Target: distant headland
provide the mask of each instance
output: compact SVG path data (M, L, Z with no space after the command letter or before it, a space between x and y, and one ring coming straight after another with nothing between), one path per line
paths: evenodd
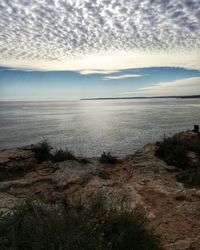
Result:
M128 99L161 99L166 98L171 99L169 98L182 99L189 99L200 98L200 95L190 95L186 96L159 96L143 97L144 96L138 97L105 97L89 98L83 98L79 100L110 100L123 99L121 100Z

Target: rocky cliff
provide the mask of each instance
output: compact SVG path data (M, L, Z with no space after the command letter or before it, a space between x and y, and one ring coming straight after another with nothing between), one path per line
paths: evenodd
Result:
M42 201L47 204L59 205L66 197L71 198L80 197L86 200L96 194L102 194L108 202L116 205L125 200L127 200L132 207L138 207L146 213L150 221L150 224L161 237L165 250L173 250L200 249L200 187L187 188L181 183L176 181L176 168L172 166L168 166L165 162L155 156L156 145L150 144L144 147L133 154L119 160L115 165L107 164L103 164L94 158L82 163L76 160L71 160L55 163L48 161L38 164L33 153L33 146L5 150L0 152L0 212L6 212L22 202L28 197L33 197ZM180 135L188 138L196 136L191 132Z

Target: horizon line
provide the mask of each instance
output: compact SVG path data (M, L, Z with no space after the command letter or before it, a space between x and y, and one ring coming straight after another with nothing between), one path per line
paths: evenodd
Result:
M103 100L120 99L151 99L168 98L176 99L181 98L200 98L200 94L198 95L184 95L168 96L148 96L150 97L145 96L131 97L132 96L128 97L104 97L88 98L82 98L79 100Z

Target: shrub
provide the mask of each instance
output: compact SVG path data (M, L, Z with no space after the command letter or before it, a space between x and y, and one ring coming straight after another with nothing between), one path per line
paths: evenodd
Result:
M185 139L181 139L176 136L174 136L170 138L166 138L161 142L157 143L158 148L156 151L156 156L157 156L162 159L169 165L173 165L177 167L179 172L177 175L177 180L191 186L196 185L200 186L200 138L187 140ZM196 154L197 158L197 163L194 164L189 158L187 155L188 151L191 151Z
M45 140L41 142L35 145L34 144L33 151L35 154L36 160L39 162L37 163L42 163L40 162L51 160L52 155L51 152L52 148L48 141L46 140Z
M200 156L200 136L198 139L190 141L185 141L184 143L186 146L187 150L192 151L196 153Z
M82 158L78 160L79 163L86 164L91 163L88 159L84 158Z
M107 153L103 152L100 157L99 160L99 162L104 163L113 164L117 163L117 159L114 155L113 157L110 152Z
M112 250L157 250L161 249L160 242L158 238L152 230L146 228L148 223L145 218L141 213L127 209L105 209L105 206L101 200L98 199L90 202L86 208L80 203L73 206L66 203L63 209L59 211L47 208L41 205L29 201L11 213L0 217L0 249L5 250L44 250L48 249L55 250Z
M188 169L180 171L177 175L176 177L178 181L185 183L188 186L200 186L200 164L198 163L199 164L195 164Z
M75 160L76 158L74 154L70 151L68 149L64 150L61 149L57 150L53 153L52 152L52 147L47 140L45 140L41 142L35 145L34 144L33 150L36 159L38 163L43 163L41 162L48 161L59 162L67 160Z
M147 220L143 215L138 212L134 213L133 211L123 211L125 212L115 214L113 213L108 216L105 223L103 228L106 242L110 242L110 249L124 250L133 249L139 250L146 249L152 250L155 249L159 249L158 238L155 237L152 232L146 229L147 224Z
M74 154L70 151L66 149L67 150L58 149L60 150L56 150L54 154L52 156L52 161L57 162L59 162L67 160L75 160L76 158Z
M162 159L169 165L173 165L178 167L183 168L187 167L188 163L188 159L187 159L185 146L175 137L171 137L173 138L164 138L164 140L162 142L158 143L157 142L158 148L155 155Z

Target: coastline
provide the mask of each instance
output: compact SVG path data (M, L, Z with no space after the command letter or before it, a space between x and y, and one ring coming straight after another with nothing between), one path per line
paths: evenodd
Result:
M117 164L100 163L97 158L88 158L84 161L75 159L58 162L45 161L38 164L34 157L33 146L4 150L0 152L0 208L1 212L6 212L23 202L25 198L31 196L51 206L59 206L65 197L72 198L79 197L85 201L96 194L103 194L107 203L111 203L116 205L120 203L126 198L131 207L141 209L147 216L151 225L160 236L166 250L174 249L197 249L200 244L200 239L199 232L200 222L194 218L200 216L198 208L200 204L200 187L187 188L184 184L176 180L176 168L172 166L168 166L164 161L155 156L156 144L148 144L134 153L118 160ZM179 133L186 138L190 138L194 136L193 132ZM182 244L186 248L181 248Z
M137 100L150 99L199 99L200 97L200 95L187 95L189 96L185 95L187 96L151 96L147 97L143 96L137 97L105 97L89 98L84 98L79 100L126 100L133 99Z

